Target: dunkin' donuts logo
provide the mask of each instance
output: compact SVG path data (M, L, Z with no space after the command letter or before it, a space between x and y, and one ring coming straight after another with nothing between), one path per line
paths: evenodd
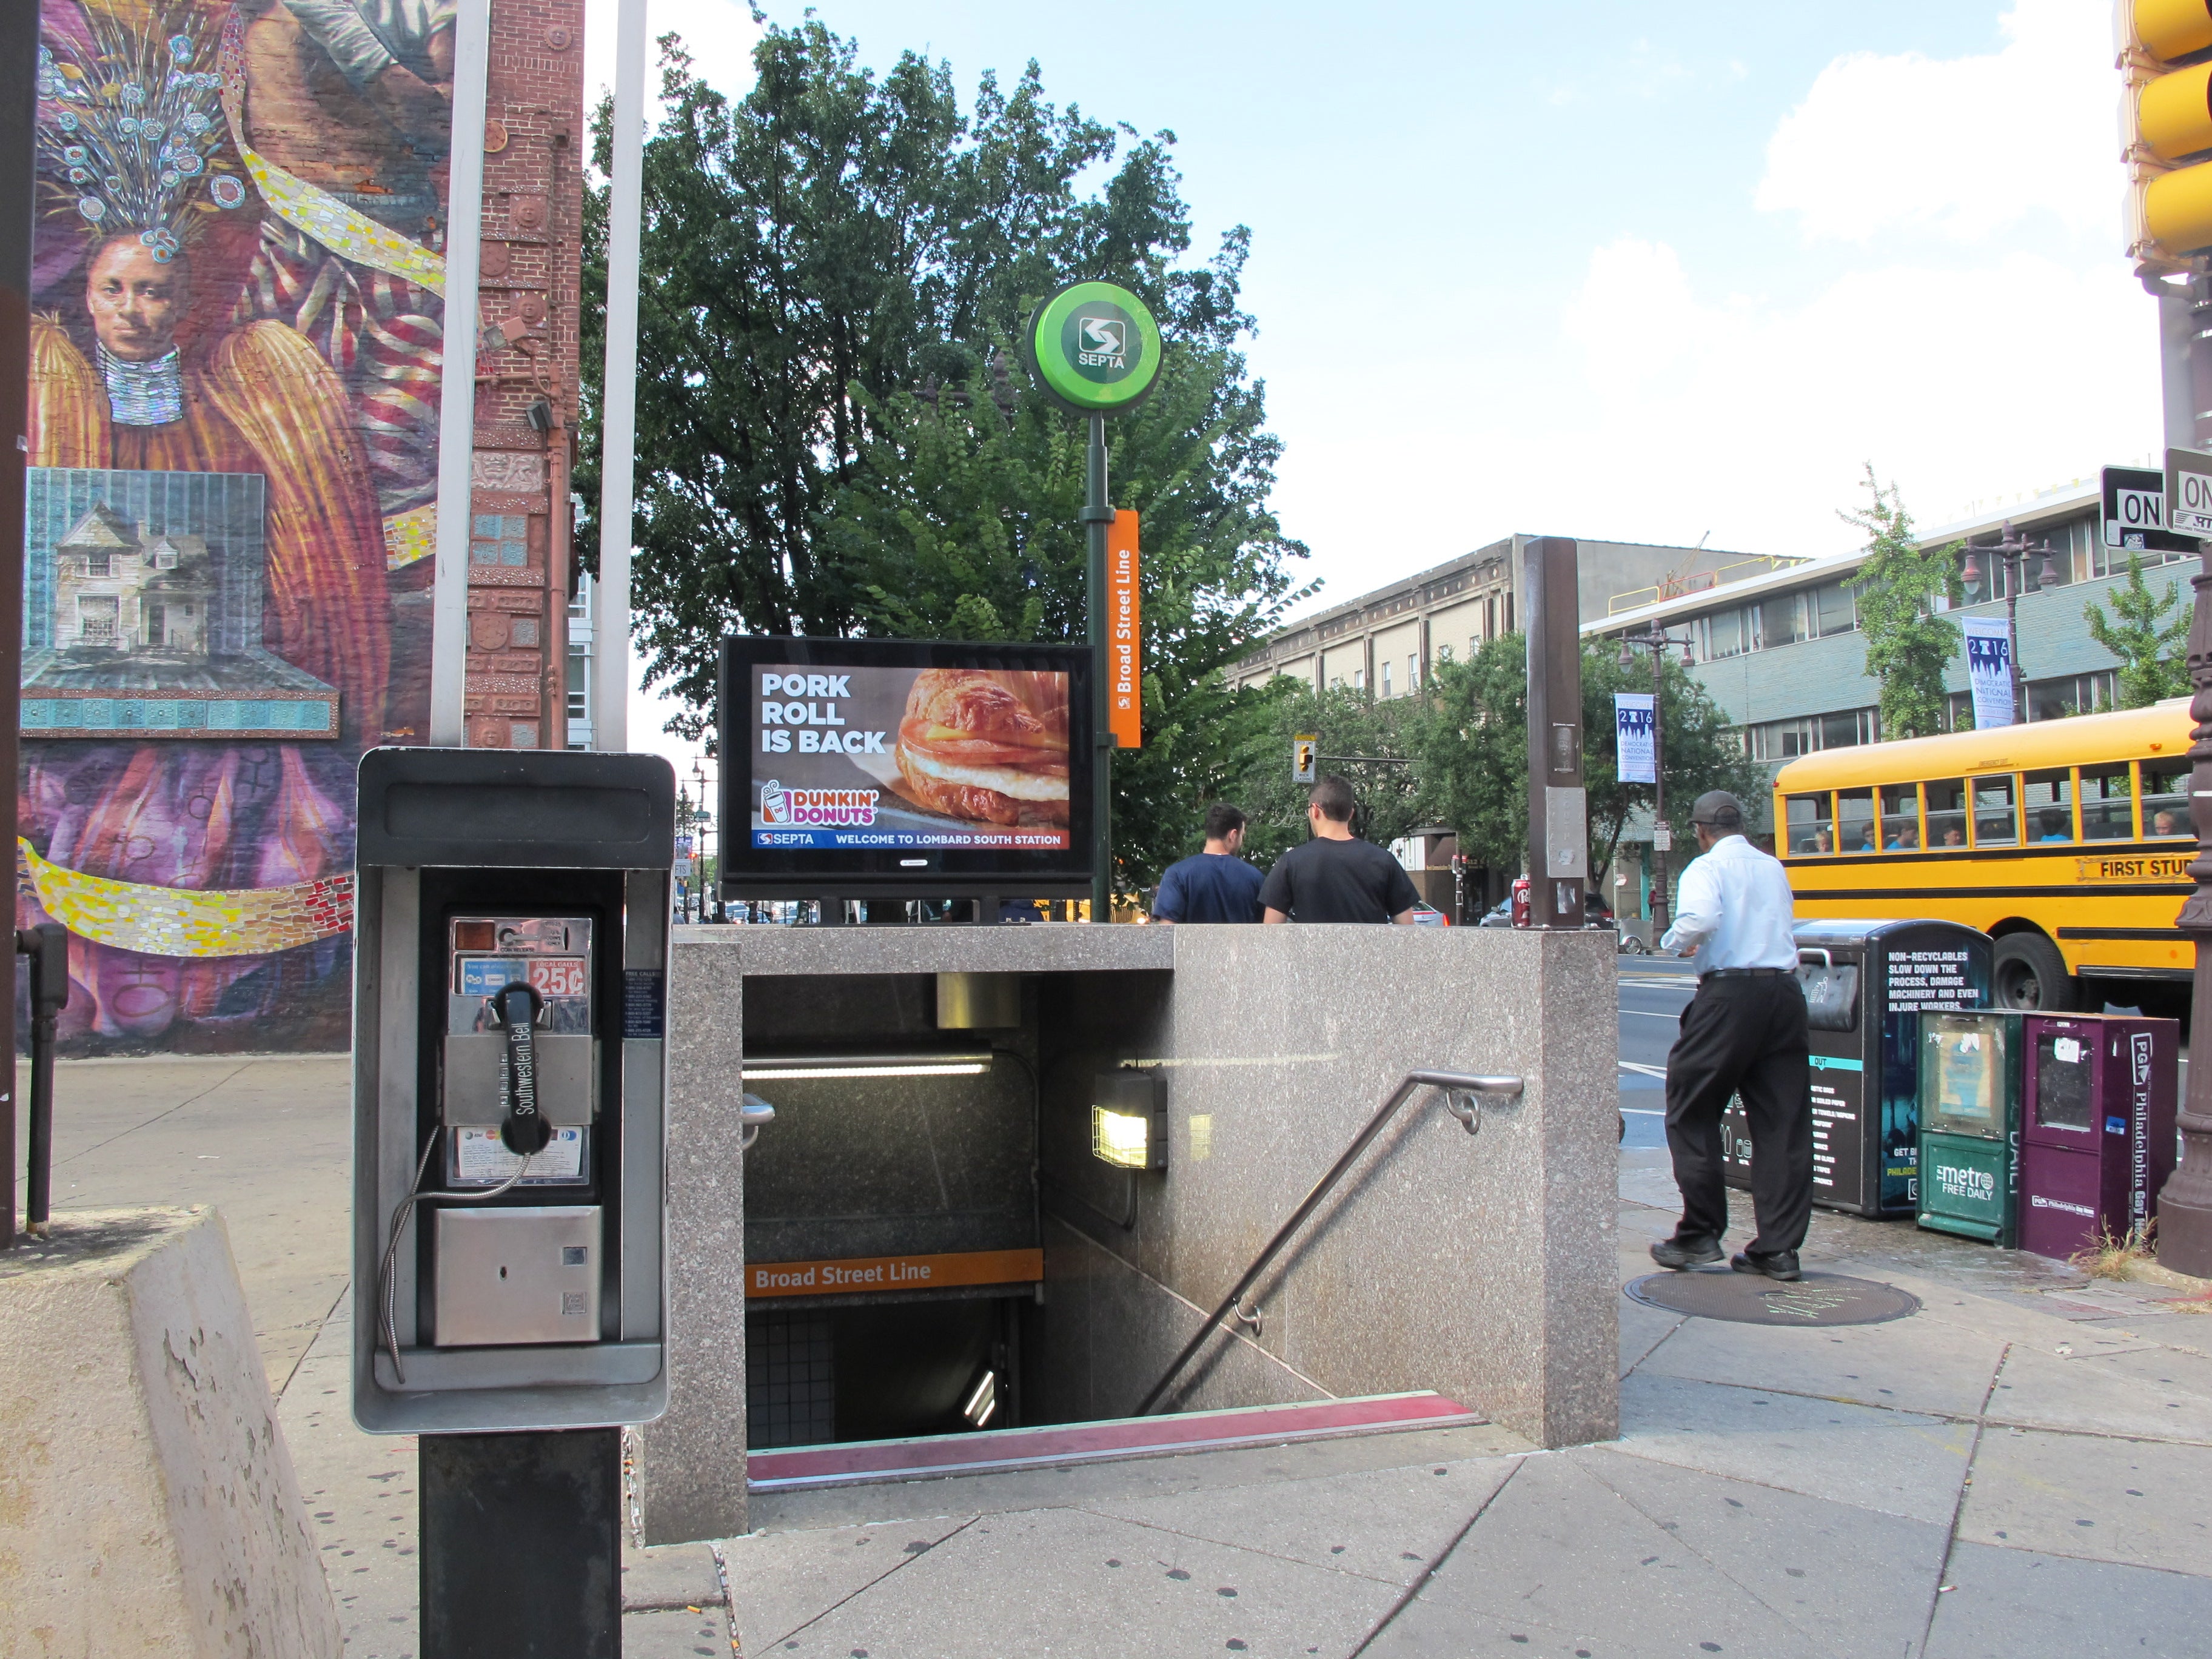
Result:
M867 826L874 824L879 791L861 789L817 789L788 788L774 780L762 785L760 808L763 826L817 825Z

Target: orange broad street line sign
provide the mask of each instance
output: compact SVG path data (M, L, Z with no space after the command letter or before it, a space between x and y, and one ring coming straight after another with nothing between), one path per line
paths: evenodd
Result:
M1141 746L1141 659L1139 630L1139 514L1133 510L1119 510L1108 531L1107 540L1109 729L1120 749L1136 749Z
M1006 1250L746 1264L744 1293L747 1298L843 1294L854 1292L1039 1282L1042 1278L1042 1249Z

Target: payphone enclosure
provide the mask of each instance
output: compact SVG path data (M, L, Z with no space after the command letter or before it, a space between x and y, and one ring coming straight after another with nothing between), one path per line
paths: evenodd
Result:
M649 1421L666 1406L663 1256L665 988L674 842L673 770L654 756L382 748L361 762L356 940L353 1398L355 1420L369 1432L451 1433L604 1426Z

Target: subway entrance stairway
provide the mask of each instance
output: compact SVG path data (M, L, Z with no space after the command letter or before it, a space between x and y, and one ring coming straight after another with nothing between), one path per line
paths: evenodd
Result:
M647 1539L671 1542L744 1530L756 1494L988 1466L1160 1455L1158 1415L1194 1413L1164 1443L1304 1439L1493 1420L1539 1445L1603 1438L1613 1424L1603 1179L1613 1149L1609 955L1580 936L1436 938L1391 931L1039 927L681 928L670 981L671 1412L640 1435L640 1505ZM775 1116L740 1151L726 1132L741 1096L770 1103ZM1388 1011L1425 996L1450 1014L1409 1025ZM1232 1413L1282 1407L1258 1430Z

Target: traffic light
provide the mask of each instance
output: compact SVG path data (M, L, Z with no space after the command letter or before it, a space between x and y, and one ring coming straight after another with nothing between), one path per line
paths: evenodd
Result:
M2206 0L2116 0L2115 27L2118 62L2126 83L2122 103L2122 137L2130 176L2127 215L2128 250L2142 275L2185 270L2191 255L2212 249L2212 4Z
M1293 739L1293 764L1294 781L1299 784L1312 784L1318 781L1317 757L1317 734L1297 734Z

